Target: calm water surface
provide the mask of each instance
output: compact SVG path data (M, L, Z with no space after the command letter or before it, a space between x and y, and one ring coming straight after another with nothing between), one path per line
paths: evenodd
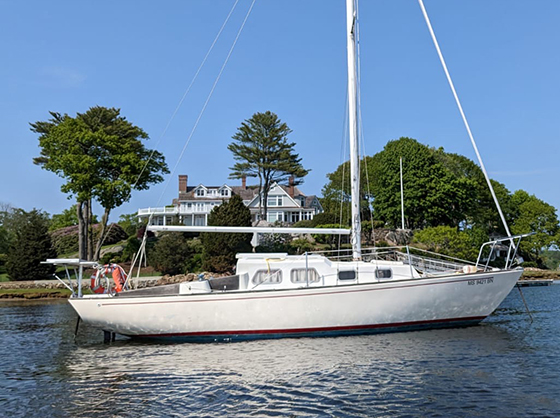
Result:
M0 340L2 344L0 375L0 415L13 417L48 416L60 417L241 416L392 416L477 417L560 416L560 284L523 290L535 321L531 325L518 292L515 288L495 314L479 326L463 329L439 330L368 336L312 339L307 338L218 344L156 344L138 343L123 339L111 344L102 344L102 332L82 325L76 342L73 337L76 315L66 302L0 302Z

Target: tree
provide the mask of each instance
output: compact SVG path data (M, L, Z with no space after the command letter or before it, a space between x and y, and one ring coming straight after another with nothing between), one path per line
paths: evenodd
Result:
M333 216L332 222L326 223L339 223L343 225L349 225L351 221L350 163L347 161L338 166L334 172L327 174L328 182L323 188L321 202L326 214ZM366 157L360 161L360 182L361 186L360 195L360 212L362 220L366 220L371 219L370 203L372 198L368 173L369 163L372 157ZM313 223L314 226L319 223Z
M15 234L14 239L9 248L7 256L6 269L11 280L37 280L50 278L50 276L54 271L54 266L40 263L48 258L56 258L56 252L53 247L48 230L49 219L46 213L34 209L29 212L21 212L20 224Z
M60 190L77 199L77 214L79 229L79 238L80 258L91 258L98 259L110 211L130 199L132 190L146 190L150 185L163 181L162 174L169 173L162 153L148 149L141 142L149 137L142 129L132 124L120 115L120 109L95 106L83 114L77 113L76 118L50 111L51 119L30 124L33 132L39 134L40 156L34 159L34 163L49 171L53 172L67 180ZM94 255L91 242L88 246L88 229L92 222L91 199L97 200L104 209L101 224L101 230Z
M203 247L203 269L214 272L221 273L232 271L235 265L235 257L236 253L251 251L251 242L252 234L236 233L203 233L201 236ZM214 208L211 212L208 218L208 225L221 226L251 226L251 214L249 208L245 206L242 200L238 195L234 195L228 202Z
M154 268L164 274L176 275L185 273L187 262L191 255L191 250L184 233L167 233L161 235L149 255L150 263Z
M276 114L268 111L264 113L256 113L249 119L244 121L233 136L234 141L228 145L228 149L233 153L233 157L236 162L233 167L230 167L231 173L229 179L239 179L245 176L259 178L259 195L261 199L261 219L266 219L268 195L270 188L274 182L280 183L288 180L292 175L295 179L294 186L302 183L302 178L308 174L310 170L304 169L298 154L294 152L295 143L288 142L287 136L292 132L287 125L280 120Z
M435 151L413 139L404 137L397 140L389 141L381 152L377 154L370 160L368 168L372 184L374 217L385 220L388 225L399 228L401 223L400 175L399 158L403 158L404 208L406 225L411 229L440 225L457 226L465 219L465 209L472 205L475 185L473 181L461 176L456 176L441 163L435 156Z
M484 231L477 229L469 229L461 232L457 228L448 226L439 226L437 227L429 227L415 233L414 238L414 242L424 244L427 248L430 251L465 260L473 261L477 259L480 246L487 240L487 236Z
M540 259L542 251L554 245L560 244L560 228L555 208L534 196L522 190L517 190L511 197L512 204L517 210L516 216L511 227L512 234L521 234L534 232L535 234L521 240L520 248L523 256L538 263L542 263Z
M77 212L75 205L68 209L64 209L61 214L53 214L51 218L49 226L49 230L52 231L70 226L74 226L78 225L78 221ZM98 221L96 216L94 215L91 220L92 223L97 223Z

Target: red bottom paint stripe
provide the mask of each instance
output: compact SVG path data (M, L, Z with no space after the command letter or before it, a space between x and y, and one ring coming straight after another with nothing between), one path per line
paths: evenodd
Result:
M292 335L317 333L357 331L366 330L371 330L387 328L401 328L425 326L441 324L451 324L454 322L479 322L486 318L485 316L479 316L475 317L469 317L408 322L382 324L329 327L304 328L284 329L254 330L218 331L207 331L197 332L175 333L128 335L132 337L158 338L167 337L187 337L210 336L245 335L287 334Z

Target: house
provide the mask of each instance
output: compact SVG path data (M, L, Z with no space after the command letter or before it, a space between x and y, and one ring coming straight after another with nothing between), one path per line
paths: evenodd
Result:
M253 223L259 223L260 218L262 199L258 192L258 186L246 186L246 178L243 178L241 186L232 186L225 184L218 186L209 186L202 184L195 186L188 186L188 175L178 175L179 184L178 197L174 199L172 205L166 207L138 209L138 217L143 220L152 217L151 223L157 225L165 225L178 222L190 226L203 226L207 225L208 216L213 208L228 200L234 195L239 195L251 211ZM323 208L315 195L306 196L294 184L294 179L290 177L289 186L280 185L275 182L270 189L267 202L267 217L266 221L270 223L279 222L290 225L301 220L311 220L318 213L323 212Z

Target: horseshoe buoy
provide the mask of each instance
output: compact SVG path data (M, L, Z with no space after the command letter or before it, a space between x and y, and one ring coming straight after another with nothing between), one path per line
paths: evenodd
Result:
M107 277L111 276L115 284L115 288L114 289L117 293L122 291L126 282L127 277L126 273L122 267L114 263L110 264L107 264L99 268L98 269L96 274L91 276L91 280L90 287L93 292L97 294L101 294L108 293L108 289L102 285L104 280L108 284Z

